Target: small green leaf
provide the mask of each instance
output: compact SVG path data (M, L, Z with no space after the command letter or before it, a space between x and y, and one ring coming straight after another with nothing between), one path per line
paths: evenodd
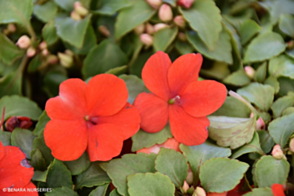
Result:
M176 7L177 0L163 0L163 2L167 3L174 7Z
M33 150L32 152L34 152L34 150L39 149L42 154L42 155L45 160L47 165L49 165L53 160L54 159L51 153L51 150L47 147L45 142L44 139L43 132L42 130L38 137L35 138L33 142Z
M106 185L99 186L95 189L92 191L91 192L89 195L90 196L105 196L106 194L107 189L109 185L110 184L104 184Z
M37 136L41 134L44 129L46 125L50 120L50 119L47 114L45 110L44 110L42 114L40 116L38 122L35 127L34 132L33 130L33 135Z
M250 142L252 139L254 134L256 121L254 117L252 118L236 118L232 117L216 116L211 116L209 117L210 123L210 125L208 129L209 131L209 137L214 140L216 141L219 146L230 147L231 149L235 149L245 144Z
M294 59L291 58L285 55L280 55L280 56L270 59L269 64L269 74L272 76L277 78L281 76L289 77L292 79L294 79Z
M240 34L241 41L243 45L245 44L255 35L261 30L261 27L254 21L250 19L247 20L243 23L241 25L239 30Z
M206 191L207 192L215 192L220 193L226 191L232 190L240 181L243 177L244 174L250 166L246 163L240 161L226 158L214 158L204 162L202 166L200 168L200 178L201 184Z
M37 4L34 6L34 10L33 11L35 16L43 22L45 23L50 21L50 20L54 18L57 13L58 9L58 7L55 3L51 1L47 1L47 2L41 5Z
M106 73L112 74L118 76L126 73L128 68L126 64L125 66L122 66L114 68L109 69Z
M44 195L49 196L65 195L68 196L77 196L79 195L70 188L68 187L62 187L60 188L53 188L51 192L48 192Z
M24 51L19 49L11 40L4 35L5 34L0 33L0 43L1 47L0 48L0 60L4 62L6 64L11 65L16 59L24 54Z
M178 32L178 28L176 27L172 28L165 28L161 29L158 31L154 33L153 40L153 46L155 51L166 51L169 45L173 42L176 37Z
M263 130L259 130L258 132L257 130L258 136L259 134L260 145L262 149L265 153L269 153L274 145L275 144L272 138L267 131Z
M71 187L73 186L71 174L70 172L62 162L56 159L54 159L54 160L50 165L48 168L48 173L46 182L47 182L48 187L52 188L63 187L73 188Z
M37 71L37 69L43 65L45 64L42 62L42 55L40 54L36 54L38 55L34 56L30 63L29 62L28 71L29 73L33 73L33 72Z
M271 76L270 76L264 81L264 85L265 84L272 86L275 90L275 94L279 92L280 88L280 85L278 81L275 77Z
M259 66L256 71L254 75L254 80L257 82L261 83L266 79L267 71L267 63L265 62Z
M208 69L202 69L200 70L200 74L206 77L210 78L215 78L219 80L221 80L223 79L230 74L230 72L229 65L227 63L215 61L212 66Z
M294 121L294 114L289 114L276 119L271 122L268 127L269 133L275 142L281 146L281 148L284 148L287 143L288 140L290 135L293 133Z
M217 47L217 43L219 39L222 28L221 21L222 17L221 17L219 8L216 5L214 1L210 0L198 0L193 3L193 4L190 9L184 9L180 8L180 10L183 14L184 18L188 21L191 27L197 32L198 32L200 38L209 51L214 51Z
M287 108L283 111L282 116L294 113L294 107L289 107Z
M98 162L93 162L88 169L82 173L78 175L75 189L80 189L84 187L90 187L102 185L107 183L111 182L111 181L105 171L102 170Z
M226 84L230 84L236 86L244 86L250 83L251 81L251 80L247 75L243 69L239 70L235 72L234 72L225 78L224 78L223 82Z
M142 174L138 173L138 174L131 175L127 177L128 181L128 187L129 187L128 191L130 195L131 196L139 196L137 195L144 196L174 196L175 190L175 188L170 179L166 176L160 173L150 173Z
M48 174L48 170L44 171L34 171L34 176L32 178L33 181L46 182L46 179Z
M294 101L294 97L289 95L287 96L285 96L278 99L272 104L271 108L273 112L274 118L280 117L281 116L283 111L287 108L293 105Z
M266 188L256 188L252 189L252 192L249 192L243 195L244 196L274 196L272 192L272 189L268 187L264 187Z
M83 153L83 155L76 160L72 161L69 161L63 162L67 167L71 173L73 175L77 175L81 173L87 169L90 165L91 163L90 161L87 153Z
M118 193L117 189L113 189L115 190L112 190L109 196L122 196Z
M168 127L167 125L164 129L159 132L155 133L149 133L142 130L140 130L133 136L132 137L133 144L132 145L132 150L133 152L139 150L143 148L147 148L152 146L156 144L161 144L165 142L168 138L172 138L172 136L169 125Z
M54 1L58 6L67 11L70 12L74 9L74 4L76 0L54 0Z
M294 17L292 15L286 14L284 14L280 16L280 18L279 27L282 32L291 37L294 38Z
M11 132L4 131L0 130L0 140L4 146L11 145Z
M138 173L155 172L154 164L156 156L155 154L150 154L150 155L142 153L138 153L140 154L126 154L120 159L114 159L107 163L102 163L100 164L103 170L105 170L111 179L114 186L117 187L118 192L122 195L128 196L127 183L127 176Z
M286 94L290 91L294 92L294 80L287 77L279 77L278 80L280 87L279 94L283 96L286 95L288 95Z
M49 46L57 42L59 38L58 38L55 26L54 21L51 21L49 22L43 27L42 32L42 36L47 45Z
M43 171L47 169L47 165L45 159L44 159L42 154L40 150L37 148L31 151L31 159L30 163L34 168L34 169ZM46 178L45 177L44 182L46 182ZM47 177L47 174L46 175Z
M257 36L257 37L252 40L248 46L247 50L245 51L244 62L245 63L259 62L262 61L269 59L280 54L280 53L284 52L286 48L286 44L285 44L283 39L280 34L279 34L272 32L267 32Z
M31 155L30 154L33 148L33 143L34 137L31 131L30 130L22 129L17 127L17 128L14 129L11 136L11 144L20 148L25 154L28 159L31 159Z
M161 148L155 161L155 169L159 172L168 176L176 187L181 188L183 185L186 178L188 174L188 166L186 158L179 152L175 152L177 151L171 149Z
M274 88L269 85L264 85L257 83L251 83L251 84L247 86L237 90L237 93L242 96L246 98L249 102L254 103L257 107L263 111L268 111L270 107L273 102L274 98Z
M178 40L176 40L175 45L175 47L180 54L182 55L190 53L191 53L195 50L193 48L189 43Z
M285 159L277 160L274 157L270 156L264 156L256 162L255 169L253 172L254 177L256 180L258 187L262 188L266 187L270 187L274 184L283 184L286 182L290 168L289 164Z
M101 0L99 3L99 9L94 11L94 13L97 13L103 15L112 15L116 13L118 11L122 9L131 5L132 5L130 1L131 0L119 0L121 1L113 0Z
M9 95L21 95L22 93L22 84L23 74L18 71L11 71L11 72L0 79L0 97L6 96ZM0 102L1 104L1 100Z

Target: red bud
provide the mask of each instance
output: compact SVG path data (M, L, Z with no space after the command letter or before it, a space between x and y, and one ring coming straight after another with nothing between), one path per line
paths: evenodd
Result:
M31 127L32 123L33 122L29 119L31 118L19 116L14 116L12 117L11 117L6 121L5 126L7 130L11 132L17 127L24 128L22 129L27 129Z

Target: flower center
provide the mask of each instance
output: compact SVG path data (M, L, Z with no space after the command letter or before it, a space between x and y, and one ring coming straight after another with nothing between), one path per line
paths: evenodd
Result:
M176 96L168 101L168 103L172 105L172 104L177 103L179 103L181 98L180 97L178 94L177 96Z
M86 120L87 127L89 128L95 125L97 125L98 121L98 117L92 117L87 115L83 118Z

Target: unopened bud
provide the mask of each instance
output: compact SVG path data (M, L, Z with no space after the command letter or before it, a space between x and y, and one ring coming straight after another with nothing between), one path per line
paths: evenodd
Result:
M48 54L47 61L49 64L57 64L59 60L57 56L56 55L50 54L49 56Z
M72 19L78 21L82 19L82 18L75 10L73 11L72 11L70 15Z
M184 7L188 9L191 7L194 2L194 0L178 0L177 4L180 6Z
M13 33L16 31L16 27L13 23L9 23L7 27L8 32Z
M74 55L74 53L70 50L66 49L64 53L68 55L73 57Z
M18 48L25 49L29 48L31 44L31 40L30 39L27 35L24 35L20 37L17 42L16 45L20 47Z
M292 41L287 42L287 48L290 50L294 48L294 40L290 40Z
M153 25L152 25L149 23L148 22L145 26L146 32L147 34L152 35L153 35L155 31Z
M201 187L197 187L192 196L206 196L206 194L205 190Z
M160 19L161 20L165 22L167 22L171 20L172 20L173 16L172 10L170 6L166 4L164 4L160 6L158 14Z
M248 77L252 79L253 78L255 74L255 70L250 66L245 66L244 69L245 72Z
M147 0L147 1L151 7L152 6L154 9L158 9L162 3L162 0Z
M186 182L189 184L193 184L193 179L194 179L192 170L191 169L189 165L188 173L186 178Z
M83 7L79 1L78 1L74 3L74 8L75 12L81 16L82 17L84 17L89 14L89 11L84 7Z
M139 35L143 33L145 29L145 25L143 23L139 25L134 29L134 30L137 35Z
M39 48L42 50L46 49L47 47L47 45L45 41L43 41L39 44Z
M189 191L189 186L187 182L185 180L182 188L185 194L186 192L187 194L188 189Z
M73 57L67 54L62 53L58 53L58 55L61 65L67 68L71 67L73 63Z
M27 54L26 52L27 57L33 57L36 53L36 49L35 48L31 46L31 48L30 46L27 50Z
M154 26L154 31L156 32L164 28L168 27L168 25L163 23L159 23L155 25Z
M256 122L256 130L264 130L265 128L265 124L262 118L260 116L259 118Z
M47 56L49 53L50 52L46 49L42 50L42 52L43 56Z
M279 144L276 144L273 148L272 152L271 153L274 158L278 160L280 160L284 158L285 159L286 159L285 155L284 155L282 150Z
M12 117L11 117L6 121L5 126L7 130L11 132L17 127L19 127L23 129L26 129L30 128L33 123L32 122L30 119L31 118L19 116L14 116Z
M183 41L183 42L187 41L187 38L185 33L181 32L179 32L178 35L179 40Z
M98 31L104 35L105 37L109 37L111 34L107 27L103 25L101 25L98 27Z
M142 34L140 35L140 39L145 45L149 46L153 44L153 37L151 35L147 34Z
M185 27L185 20L183 16L181 15L177 15L179 16L176 16L173 20L176 25L183 28Z

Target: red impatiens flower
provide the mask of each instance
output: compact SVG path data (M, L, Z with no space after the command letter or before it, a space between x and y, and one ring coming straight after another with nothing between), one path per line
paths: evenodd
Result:
M201 144L207 139L208 135L207 127L209 126L209 121L206 116L217 110L225 101L227 92L226 87L222 84L212 80L198 81L198 77L203 57L199 54L187 54L179 57L173 64L166 53L159 51L148 59L142 71L142 78L146 86L152 93L142 93L138 95L134 102L134 106L138 109L141 117L141 127L145 132L154 133L161 131L165 126L169 119L172 134L176 140L187 145L197 145Z
M285 196L284 189L283 185L281 184L273 184L271 187L272 191L274 196Z
M59 96L52 98L47 101L45 109L48 115L52 119L47 124L44 131L44 136L46 144L51 150L54 157L60 160L67 161L75 160L81 156L87 148L87 150L91 161L107 161L120 154L123 145L123 141L135 134L139 130L140 118L138 111L131 104L127 103L128 93L126 85L122 79L110 74L103 74L93 77L87 84L83 81L79 79L68 79L60 84L60 89Z
M165 142L161 144L157 144L152 146L148 148L144 148L137 151L137 153L144 153L148 154L153 153L158 154L160 150L160 148L165 148L172 149L176 151L180 152L180 148L179 147L180 143L178 141L173 138L168 138Z
M25 155L18 147L12 146L3 146L0 140L0 195L3 196L38 196L38 193L33 190L37 187L30 181L33 176L34 172L34 168L30 166L27 161ZM21 192L17 192L21 189Z

